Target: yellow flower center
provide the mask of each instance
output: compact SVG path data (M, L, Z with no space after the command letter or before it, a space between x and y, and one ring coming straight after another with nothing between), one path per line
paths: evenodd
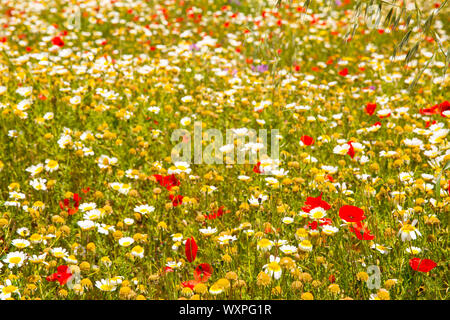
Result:
M411 232L415 230L415 227L409 224L406 225L402 227L402 231L407 232Z
M279 264L275 261L268 263L268 269L274 272L277 272L281 270L281 268Z
M113 287L112 285L106 284L102 284L100 287L101 290L106 291L111 291Z
M9 259L9 262L15 264L19 264L22 260L22 258L20 257L13 257Z
M56 161L52 160L48 162L47 166L51 168L52 168L56 167L58 163Z

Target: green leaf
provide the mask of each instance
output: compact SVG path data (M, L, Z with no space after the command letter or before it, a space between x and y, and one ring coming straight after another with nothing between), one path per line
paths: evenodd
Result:
M394 12L394 8L391 8L386 17L384 23L385 26L389 26L390 25L390 21L392 16Z
M401 51L403 47L407 44L412 33L412 30L409 30L403 38L400 43L398 47L398 50Z
M411 20L412 18L412 14L409 14L406 19L405 22L405 27L408 28Z
M411 84L408 89L410 91L412 91L421 77L423 73L427 68L429 65L433 60L435 56L435 52L431 58L430 58L426 64L420 71L417 76L416 76Z
M420 41L418 41L408 52L405 58L405 64L408 64L412 59L417 51L420 44Z

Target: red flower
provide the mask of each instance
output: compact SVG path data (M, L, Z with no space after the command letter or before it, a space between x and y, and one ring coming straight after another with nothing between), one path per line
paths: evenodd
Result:
M316 221L312 221L314 222L309 222L308 224L308 228L312 230L317 230L318 224L318 222Z
M66 284L68 280L72 277L72 275L69 270L68 266L64 265L62 265L57 268L57 272L47 277L46 280L51 282L56 281L57 281L62 285Z
M428 259L412 258L414 259L410 259L409 263L412 269L416 271L423 272L428 272L430 271L438 265L432 260Z
M182 202L183 197L184 196L180 195L175 196L171 194L172 195L169 195L170 200L172 201L172 205L175 207L183 203Z
M434 107L427 108L423 108L419 110L420 113L424 115L432 115L436 113L437 112L435 112L437 108L435 107L437 106L432 106Z
M363 210L355 206L349 205L343 205L339 210L339 216L344 220L348 222L359 222L365 219L364 212Z
M259 174L263 172L260 170L260 166L261 162L258 162L253 168L253 172L257 173Z
M366 106L365 111L367 114L372 115L373 115L377 107L377 104L375 103L368 103Z
M208 215L204 215L206 219L211 220L211 219L215 219L221 216L225 213L231 212L229 210L225 211L223 210L224 208L224 206L221 206L217 211L212 213L213 214Z
M318 197L314 198L315 197L307 197L307 199L305 202L305 204L306 206L302 208L303 211L308 213L313 209L319 207L323 208L325 210L329 210L331 207L327 202L322 200L321 198L322 196L322 192Z
M305 145L309 146L314 144L314 139L312 137L305 135L304 134L301 138L301 142Z
M450 103L449 101L445 101L440 104L439 103L438 109L440 113L440 115L444 117L443 112L450 110Z
M186 257L189 262L193 262L195 260L198 248L194 238L192 237L188 239L187 238L185 245L185 251Z
M354 147L353 149L352 143L350 140L348 143L349 147L350 146L348 151L347 154L350 155L350 156L353 160L355 154Z
M200 282L206 282L211 276L213 272L213 270L211 266L207 263L203 263L199 265L198 265L195 270L194 273L194 279Z
M449 101L445 101L443 102L435 105L429 108L424 108L419 110L420 113L424 115L430 115L439 114L444 117L443 112L450 110L450 103Z
M332 283L336 282L334 281L336 280L334 275L332 274L331 274L328 279L330 279L328 280Z
M199 283L198 281L194 280L189 280L181 283L183 287L188 287L192 289L192 291L195 286L195 285Z
M376 237L375 236L370 234L370 231L366 228L365 228L361 222L358 222L353 225L355 226L350 227L349 230L355 234L359 240L372 240Z
M64 209L64 208L69 206L69 201L71 200L67 199L63 199L65 200L59 202L60 207L63 211Z
M52 44L57 46L62 47L64 46L64 41L58 36L54 37L52 40Z
M170 191L173 186L179 186L180 184L180 183L175 176L175 175L171 174L173 175L164 176L155 174L155 175L152 176L155 177L157 181L161 186L166 187L166 189Z
M77 211L78 213L78 207L74 208L69 208L68 211L68 215L72 215L76 213Z
M164 269L164 273L173 272L174 272L173 268L172 268L168 266L167 265Z
M79 207L79 203L81 199L79 196L79 194L75 193L73 196L73 200L75 203L75 207Z
M428 128L432 125L436 124L437 122L435 119L434 121L430 122L432 121L427 121L425 125L426 128Z
M348 75L348 73L349 73L347 68L345 68L339 71L339 75L344 76L344 77Z
M74 208L70 208L70 199L65 198L64 200L59 202L60 207L63 211L66 207L67 208L68 214L71 215L75 214L78 211L79 203L81 199L77 193L76 192L73 196Z

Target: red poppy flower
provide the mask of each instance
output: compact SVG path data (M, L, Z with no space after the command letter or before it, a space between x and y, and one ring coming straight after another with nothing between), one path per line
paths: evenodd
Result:
M367 114L372 115L373 115L377 107L377 104L375 103L368 103L366 106L365 111Z
M348 222L359 222L365 219L364 212L363 210L355 206L349 205L343 205L339 210L339 216L344 220Z
M78 207L79 205L79 201L80 203L81 198L80 198L78 193L75 193L73 196L73 200L75 203L75 207Z
M74 214L78 211L79 203L81 199L77 193L76 192L73 196L74 208L71 208L70 205L70 199L65 198L64 200L59 202L60 208L63 210L67 209L69 215L73 215Z
M258 162L253 168L253 172L257 173L259 174L263 172L260 170L260 166L261 162Z
M301 140L301 142L305 145L309 146L314 144L314 139L312 137L305 135L303 135L300 140Z
M413 258L409 260L409 263L412 269L416 271L423 272L428 272L430 271L438 265L432 260L428 259Z
M428 128L432 125L436 124L437 122L435 119L434 121L430 122L432 121L427 121L425 125L426 128Z
M185 243L185 251L186 257L189 262L193 262L195 260L198 248L194 238L192 237L188 239L187 239Z
M52 40L52 44L57 46L62 47L64 46L64 42L58 35L56 38L55 36Z
M72 277L72 275L69 270L69 267L65 265L62 265L57 268L57 272L47 277L46 280L51 282L56 281L57 281L62 285L66 284L68 280Z
M193 290L196 284L197 285L199 282L195 280L187 280L189 281L185 281L180 284L184 287L188 287Z
M355 234L359 240L372 240L376 237L374 235L370 234L370 230L369 230L360 222L353 223L355 224L348 229Z
M450 110L450 103L449 101L445 101L443 102L435 105L429 108L424 108L419 110L420 113L424 115L430 115L439 114L444 117L443 112Z
M212 212L214 213L208 215L204 215L206 219L211 220L211 219L215 219L221 216L225 213L229 213L230 212L229 210L225 211L224 210L224 206L221 206L216 212Z
M322 197L322 192L318 197L314 198L315 197L307 197L305 204L306 206L302 208L303 211L308 213L313 209L319 207L323 208L325 210L329 210L331 207L327 202L321 199Z
M78 207L74 208L69 208L68 211L68 215L72 215L76 213L77 211L78 213Z
M436 113L436 108L437 110L436 106L432 106L434 107L427 108L423 108L419 110L420 113L424 115L432 115Z
M172 201L172 205L175 207L181 204L182 204L183 197L182 195L178 195L174 196L175 195L169 195L170 200Z
M164 176L155 174L155 175L152 176L155 177L158 183L165 188L170 191L173 186L179 186L180 184L180 180L179 182L173 173L172 175Z
M198 265L195 270L194 273L194 279L201 282L206 282L211 276L213 272L213 270L211 266L207 263L203 263L199 265Z
M438 105L438 108L440 115L444 117L443 112L450 110L450 103L449 101L446 101L442 102L442 103Z
M63 211L64 209L64 208L69 206L69 202L70 200L66 198L67 199L63 199L65 200L59 202L60 207Z
M330 279L328 280L332 283L334 283L336 279L334 275L332 274L331 274L328 279Z
M354 147L353 149L352 143L350 140L348 143L349 147L350 146L348 151L347 154L350 155L350 156L353 160L355 154Z
M164 269L164 273L173 272L174 272L173 268L172 268L168 266L167 265Z
M345 68L339 71L339 75L343 76L344 77L348 75L349 73L347 68Z
M316 221L312 221L314 222L309 222L308 224L308 228L312 230L317 230L318 226L318 222Z

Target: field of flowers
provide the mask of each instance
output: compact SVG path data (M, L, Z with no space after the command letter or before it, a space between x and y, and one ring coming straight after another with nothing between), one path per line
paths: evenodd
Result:
M291 299L353 299L357 300L422 299L449 300L448 227L450 200L450 112L448 40L450 21L448 1L419 1L423 16L412 15L412 20L423 19L436 12L430 33L417 27L403 46L397 46L408 34L403 17L395 28L354 17L355 1L312 1L307 9L304 1L210 0L0 0L0 299ZM175 146L181 142L192 151L192 159L173 161ZM193 161L197 148L224 159L213 163ZM271 138L265 155L261 138L251 141L253 130L266 129ZM229 142L207 133L208 128L235 134ZM387 1L415 13L415 1ZM248 160L239 163L232 155L246 149ZM194 124L201 124L200 141L194 138ZM173 140L172 132L182 129L184 134ZM256 161L250 161L249 155L259 155Z

